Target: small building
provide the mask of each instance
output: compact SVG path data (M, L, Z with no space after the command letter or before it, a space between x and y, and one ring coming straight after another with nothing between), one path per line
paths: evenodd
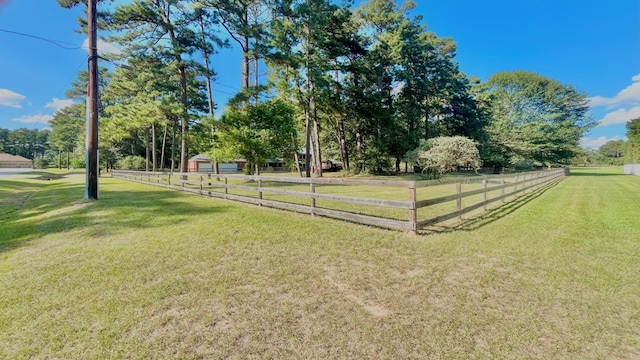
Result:
M210 172L213 170L212 166L211 161L208 156L203 154L199 154L192 157L188 160L188 172Z
M213 165L210 159L207 155L199 154L189 159L188 164L188 172L213 172ZM226 163L219 163L218 168L220 173L234 173L241 172L243 168L247 161L243 159L237 159L232 162Z
M0 153L0 168L33 168L33 161L25 158L21 156L7 154L5 153Z

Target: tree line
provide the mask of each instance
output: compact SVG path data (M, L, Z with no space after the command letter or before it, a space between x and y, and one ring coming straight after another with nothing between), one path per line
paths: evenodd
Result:
M337 4L329 0L135 0L128 2L101 2L99 24L108 40L121 46L122 55L102 55L114 61L126 62L127 68L100 69L100 159L104 166L113 166L117 159L133 155L145 157L150 169L167 168L186 171L189 156L204 152L219 162L244 158L253 172L271 158L285 158L302 173L322 175L323 159L338 159L346 170L357 172L386 173L417 165L416 149L428 150L437 137L464 137L474 142L484 165L498 168L524 162L541 165L569 163L579 152L579 138L595 124L588 114L587 96L570 85L527 71L499 72L483 82L463 74L455 60L456 45L453 39L440 37L428 29L421 16L411 15L416 3L407 0L398 6L395 0L369 0L355 7L351 2ZM82 72L66 95L79 103L56 114L51 126L59 148L68 151L83 140L86 72ZM216 76L214 61L223 49L233 46L243 52L239 67L242 88L220 113L211 86ZM70 7L86 3L79 0L58 0L61 6Z
M40 157L44 157L46 152L49 148L49 138L51 133L50 130L44 130L21 128L13 130L0 128L0 152L7 153L24 157L24 158L33 159Z
M640 118L635 118L626 123L626 140L620 139L608 141L596 150L588 149L581 149L581 152L574 157L572 164L580 166L601 165L621 165L629 163L636 163L640 162Z

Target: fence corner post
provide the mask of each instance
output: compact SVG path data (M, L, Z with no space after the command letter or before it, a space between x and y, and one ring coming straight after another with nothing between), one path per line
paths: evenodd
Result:
M417 200L416 189L416 185L415 181L410 183L408 190L409 190L409 200L410 204L409 215L409 221L411 229L416 234L418 229L417 224L417 208L416 204Z

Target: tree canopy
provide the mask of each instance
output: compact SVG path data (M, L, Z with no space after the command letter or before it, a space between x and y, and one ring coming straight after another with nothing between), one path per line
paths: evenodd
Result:
M588 102L586 94L577 90L571 86L535 73L523 71L514 72L503 72L492 75L486 83L480 85L488 97L487 107L489 119L486 129L487 136L483 145L488 153L487 157L490 161L506 165L522 160L530 160L542 164L564 163L574 156L579 148L579 141L585 132L595 125L595 121L588 114Z
M219 151L216 152L215 156L225 160L234 161L241 158L246 160L251 173L259 173L260 166L264 165L268 159L289 157L297 150L295 141L296 131L293 107L282 100L276 99L262 103L250 104L244 107L233 106L228 108L221 120L221 125L217 136Z
M640 118L636 118L628 122L626 126L627 128L627 137L632 144L640 149Z
M578 139L595 123L587 114L586 95L571 86L540 75L524 71L496 73L484 83L467 77L457 66L455 40L438 36L430 30L421 16L412 15L414 1L368 0L355 7L349 2L339 3L327 0L135 0L128 2L100 1L99 24L106 39L118 44L123 54L109 57L129 65L129 69L101 69L100 138L101 159L112 161L128 156L143 156L152 167L185 170L188 157L203 152L226 154L250 159L254 165L263 163L265 154L296 160L301 148L316 176L322 176L322 158L339 158L348 171L382 173L399 171L404 158L432 138L462 136L478 143L484 164L506 166L524 160L542 164L565 163L578 153ZM240 101L230 105L221 116L214 117L215 103L210 81L215 81L215 59L220 50L233 44L242 51ZM70 97L83 101L86 72L81 72L69 91ZM56 144L67 138L64 122L56 121L52 127ZM58 0L65 8L87 3L79 0ZM280 128L263 117L266 113L283 122ZM254 141L255 154L238 150ZM256 139L270 144L257 144Z

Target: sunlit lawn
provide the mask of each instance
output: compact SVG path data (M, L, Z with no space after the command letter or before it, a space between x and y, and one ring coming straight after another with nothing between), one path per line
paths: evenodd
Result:
M640 177L621 175L621 168L573 170L571 176L554 186L528 194L468 222L421 235L376 229L344 222L198 196L106 178L100 180L101 200L83 202L83 175L48 180L0 177L0 359L43 358L75 359L260 358L451 358L640 359Z

